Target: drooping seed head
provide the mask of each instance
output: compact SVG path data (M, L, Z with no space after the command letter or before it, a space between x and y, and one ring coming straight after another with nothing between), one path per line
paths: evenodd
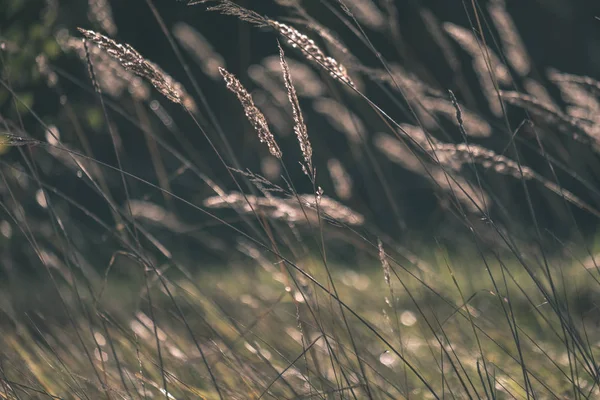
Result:
M275 157L280 159L282 157L282 153L271 132L264 114L257 108L251 96L239 80L232 74L220 66L219 71L225 80L227 88L237 96L244 109L247 118L258 134L260 142L266 143L271 154Z

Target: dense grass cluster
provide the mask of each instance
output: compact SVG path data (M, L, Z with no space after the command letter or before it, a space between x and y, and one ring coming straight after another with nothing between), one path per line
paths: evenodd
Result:
M262 3L222 0L171 1L170 6L212 14L218 22L256 31L267 54L236 66L201 31L188 21L168 22L152 0L142 1L171 53L151 57L122 37L109 0L89 0L87 19L67 18L61 2L46 1L38 25L25 23L27 35L11 24L0 36L0 399L43 399L584 399L600 397L599 263L595 233L599 212L600 81L536 64L503 0L455 2L464 9L463 26L423 6L415 8L431 53L441 54L445 64L431 68L407 49L421 42L403 37L397 1L389 0L266 0ZM21 48L24 36L32 42L29 48Z

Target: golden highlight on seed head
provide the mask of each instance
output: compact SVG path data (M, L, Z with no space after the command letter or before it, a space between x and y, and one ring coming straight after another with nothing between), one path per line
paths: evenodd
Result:
M236 77L225 69L220 66L219 71L225 80L227 88L237 96L244 109L247 118L257 132L260 142L266 143L271 154L275 157L280 159L282 157L282 153L271 132L264 114L257 108L250 94Z
M103 50L109 55L115 59L127 70L149 80L154 87L162 94L170 100L176 103L181 104L191 111L196 111L195 101L187 94L182 85L166 73L157 65L146 59L130 45L126 44L121 44L95 31L77 28L85 38Z

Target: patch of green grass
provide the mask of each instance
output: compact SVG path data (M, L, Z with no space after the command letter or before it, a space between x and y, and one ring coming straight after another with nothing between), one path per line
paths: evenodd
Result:
M62 292L69 309L80 311L72 320L61 311L27 312L29 324L40 330L32 332L20 320L23 304L12 303L15 314L3 337L5 381L15 383L11 390L35 393L35 389L55 396L122 397L147 395L160 396L165 383L172 397L218 398L210 373L225 398L329 396L365 396L367 381L371 391L389 398L447 396L460 393L498 398L523 397L527 393L523 384L524 368L532 391L542 397L565 396L571 391L569 366L575 341L565 342L559 321L520 264L512 261L502 269L497 260L485 259L501 291L495 291L483 262L453 260L440 249L433 261L420 268L409 263L391 263L389 285L376 261L350 270L347 265L329 265L350 329L344 327L342 312L328 285L321 288L310 281L327 282L319 260L307 259L297 265L306 271L316 271L308 277L268 263L241 260L225 270L198 273L191 279L170 279L163 284L157 279L149 279L149 293L143 282L122 284L120 279L108 277L106 289L97 303L90 299L77 299L67 284ZM561 273L569 277L568 286L557 288L571 317L578 316L571 327L586 335L582 342L590 346L590 356L597 357L596 313L594 303L596 282L589 277L593 272L565 261ZM588 398L596 391L593 380L584 378L585 359L577 354L580 373L579 391Z

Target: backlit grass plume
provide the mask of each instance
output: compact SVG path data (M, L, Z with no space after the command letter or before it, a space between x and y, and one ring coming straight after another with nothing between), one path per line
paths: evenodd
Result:
M236 77L223 68L219 68L219 71L223 77L227 85L227 88L237 96L244 109L247 118L257 132L260 142L266 143L271 154L275 157L280 159L282 157L282 153L271 132L264 114L257 108L250 94Z
M350 77L345 67L333 58L326 56L324 52L316 45L314 41L307 36L291 26L281 23L277 21L269 20L269 25L271 26L287 39L288 43L293 47L301 50L307 59L315 62L327 70L331 76L353 87L354 83Z
M257 13L240 6L229 0L195 0L188 2L188 5L211 3L217 3L207 9L210 11L216 11L226 15L230 15L260 27L269 26L283 36L292 47L300 49L308 60L315 62L328 71L331 76L353 87L354 83L350 77L345 67L333 58L326 55L316 43L306 35L302 33L295 28L281 22L264 17Z
M292 107L294 122L294 131L296 134L304 160L309 171L312 171L312 146L309 139L308 134L294 85L292 79L289 67L287 63L283 49L279 45L281 68L282 66L284 80L288 95L289 100Z
M195 111L196 107L194 102L190 96L186 93L182 85L166 73L154 63L146 59L130 45L126 44L120 44L105 36L94 31L78 28L84 37L91 42L107 52L110 56L116 59L127 70L147 79L160 93L175 103L180 104L192 111Z

